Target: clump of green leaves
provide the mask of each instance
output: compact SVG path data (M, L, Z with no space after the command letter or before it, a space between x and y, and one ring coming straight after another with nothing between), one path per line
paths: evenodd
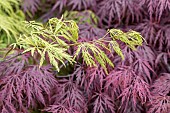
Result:
M31 21L32 22L26 22L27 26L32 31L28 34L24 34L18 39L16 44L18 45L25 50L23 53L27 52L31 52L32 56L34 56L35 52L39 54L40 54L41 58L40 59L40 66L42 66L47 57L52 65L58 70L56 71L60 71L60 67L59 65L61 62L64 66L66 60L72 64L77 62L76 58L82 58L84 62L85 62L87 66L97 66L97 63L99 63L107 73L107 70L106 65L108 64L113 67L114 66L112 62L107 55L106 52L109 53L108 52L112 54L113 50L120 56L124 59L124 57L120 47L116 40L120 40L125 43L131 48L133 49L138 45L142 45L142 38L140 34L134 31L130 31L125 33L120 30L114 29L108 30L108 33L104 36L98 39L90 41L84 42L79 42L79 38L78 34L79 30L77 25L75 21L69 20L66 21L62 19L52 18L45 25ZM77 48L73 55L69 54L67 50L73 47Z
M63 63L65 66L64 60L66 60L73 64L74 61L71 55L70 56L67 52L69 46L68 45L65 41L69 41L76 42L78 38L78 28L77 24L73 21L62 21L62 19L53 18L49 20L49 21L46 25L40 24L42 23L37 23L33 21L31 22L26 22L28 28L31 29L31 33L28 35L23 35L17 40L17 44L21 47L25 49L24 53L30 51L31 51L32 56L34 55L35 51L39 53L41 56L40 62L40 66L42 65L45 59L45 55L47 54L49 58L51 64L56 67L56 68L59 72L59 61ZM65 40L62 39L64 38Z
M0 39L1 41L0 48L6 47L9 44L15 42L16 38L18 37L20 33L25 32L26 32L26 29L24 27L24 23L21 21L24 21L24 17L25 18L23 13L22 12L19 8L19 1L17 0L0 0Z

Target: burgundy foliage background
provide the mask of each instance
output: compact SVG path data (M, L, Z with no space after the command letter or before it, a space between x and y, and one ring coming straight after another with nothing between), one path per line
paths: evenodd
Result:
M0 64L0 111L3 113L27 113L31 111L38 110L42 112L63 113L170 113L170 0L24 0L21 7L25 12L30 11L33 16L27 16L28 21L34 19L45 22L52 17L56 17L60 18L64 11L69 10L80 11L80 13L85 10L92 10L99 18L98 23L79 23L80 32L79 42L100 38L106 33L107 28L116 28L125 31L132 29L140 32L146 41L134 51L133 51L121 43L122 50L126 60L122 61L120 57L114 53L107 55L111 58L115 65L114 69L108 66L109 73L108 76L99 64L97 67L87 67L84 62L71 66L68 63L67 73L58 73L54 71L50 65L43 66L39 69L36 59L31 57L30 53L23 55L21 60L13 59L10 61L4 62ZM75 53L75 48L71 48L70 53ZM28 62L30 59L34 59L33 63ZM89 15L82 14L85 18ZM61 68L62 71L67 69ZM57 75L63 75L61 76L55 76Z

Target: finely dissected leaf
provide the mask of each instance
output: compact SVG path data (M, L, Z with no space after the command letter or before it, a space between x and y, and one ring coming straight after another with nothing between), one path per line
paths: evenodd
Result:
M14 10L12 5L13 3L14 7L18 8L19 2L20 1L14 0L8 0L4 1L0 1L0 5L1 7L0 8L2 12L3 10L7 13L9 14L14 12Z
M129 32L124 33L123 31L116 29L112 29L110 30L109 31L109 32L112 38L114 38L118 40L120 40L125 43L127 44L127 47L128 45L131 49L135 49L135 46L138 45L142 45L143 39L141 35L140 34L140 33L130 30Z
M1 112L4 113L17 113L17 111L13 105L9 102L5 102L7 103L3 106L2 105L2 109ZM25 112L27 112L26 110Z
M149 108L148 113L168 113L170 110L170 100L169 95L170 83L169 85L170 78L169 73L162 73L159 78L155 81L151 87L152 87L152 91L151 92L153 96L152 97L151 102L147 105L149 105Z
M134 88L133 92L132 92L134 97L133 98L134 100L133 101L135 104L135 98L138 94L139 99L142 103L143 104L144 104L148 101L150 101L151 96L149 88L150 88L148 83L143 80L140 76L137 76L135 80L134 79L134 83L133 88ZM137 98L136 99L137 101Z
M164 73L160 74L160 77L156 80L155 81L151 87L152 87L152 94L157 95L158 93L158 92L164 95L168 95L170 87L169 80L170 82L170 75L169 77L170 74L168 73Z
M127 66L122 66L124 67L119 67L118 70L114 71L116 70L111 71L108 76L107 76L105 80L107 81L105 86L107 90L111 85L115 88L113 89L119 88L123 89L130 85L131 84L133 80L137 75L133 69L131 68L133 67Z
M164 69L168 69L166 70L170 71L170 69L168 61L170 57L170 53L168 52L169 53L163 52L159 54L158 54L156 59L155 62L155 66L159 66L157 65L161 64L161 67Z
M136 27L136 30L140 32L141 32L142 35L146 40L149 45L154 47L156 51L157 50L162 51L162 50L165 51L163 50L167 51L169 46L169 27L170 29L169 25L166 25L167 20L165 20L160 24L152 22L149 21L151 20L148 20L143 23L139 24L140 25Z
M148 61L152 67L155 65L156 54L155 53L151 47L146 45L141 45L143 46L138 46L137 49L138 50L134 52L136 52L140 55L136 56L139 60L140 58L146 60L144 61Z
M170 1L168 0L142 0L142 4L141 2L142 5L147 5L148 6L148 10L149 14L151 20L155 19L156 21L160 22L162 17L164 16L163 13L168 10L170 9L170 5L169 7ZM153 16L154 15L156 16Z
M108 31L113 39L111 39L111 41L106 39L106 37L103 37L97 40L91 41L94 43L83 42L78 45L77 50L75 53L74 59L80 52L82 55L83 60L85 61L87 65L92 66L96 66L95 59L106 71L106 63L113 67L113 63L111 61L107 56L106 54L102 49L106 50L110 52L111 52L113 48L115 52L124 59L123 53L122 52L120 48L118 43L114 40L120 40L128 45L130 48L135 49L135 46L140 45L142 45L143 39L142 41L142 36L138 33L134 31L130 31L126 33L122 32L124 31L114 29L112 29ZM105 43L109 43L108 45Z
M59 11L62 12L63 8L67 5L68 1L69 0L56 0L55 4L52 8L52 12L53 11L58 8L59 8Z
M29 22L27 23L29 28L31 28L33 31L29 34L31 35L23 35L17 40L17 44L24 48L26 50L22 53L25 53L31 51L31 52L33 56L33 53L37 52L41 55L40 64L41 67L45 59L46 54L48 55L50 62L58 71L60 70L59 67L59 62L63 63L64 65L64 60L68 60L71 64L72 63L75 61L71 58L73 57L67 53L67 43L60 39L60 37L63 37L70 41L76 41L78 38L78 28L75 22L72 21L62 22L62 20L59 20L54 18L54 19L49 20L49 23L45 27L41 24L33 22ZM52 42L47 41L45 40L52 40Z
M93 109L93 113L107 113L105 112L110 113L115 113L114 104L114 102L107 94L103 93L96 93L95 96L94 94L92 99L95 99L93 103L93 107L94 105Z
M124 66L125 65L129 65L133 64L133 62L137 59L135 58L139 55L135 53L137 52L135 51L134 51L128 47L127 46L122 49L122 54L123 52L124 58L126 60L121 61L123 60L119 58L121 57L116 57L114 58L114 62L118 63L117 64L117 66L120 65Z
M71 63L75 62L75 57L76 57L81 53L83 59L87 65L88 66L96 66L97 61L104 69L107 73L106 63L113 67L114 66L111 60L109 59L104 50L111 52L113 48L115 52L123 58L123 55L120 48L118 43L116 43L115 39L120 40L128 45L130 48L135 49L135 46L143 44L142 43L142 38L140 34L134 31L130 31L126 33L122 32L121 30L111 29L106 35L101 38L97 40L93 40L90 42L77 42L79 36L78 35L78 27L75 21L65 21L61 19L53 18L48 21L48 22L45 26L39 23L33 22L27 22L27 26L33 31L28 35L22 35L17 42L17 43L20 47L25 49L24 53L27 52L31 51L31 54L35 53L35 51L39 53L41 55L40 64L41 67L45 59L46 53L49 58L50 63L59 71L59 62L61 62L64 66L64 60L66 60L70 62ZM72 56L67 53L68 49L71 46L77 46L77 50L75 54L73 59ZM112 38L113 38L112 41L111 41L107 39L109 37L106 37L109 32ZM66 41L73 42L73 44L67 44L68 42ZM110 48L107 46L111 46ZM65 38L65 40L62 39Z
M124 60L124 56L120 48L118 43L114 40L112 41L110 41L109 45L111 49L113 48L116 53Z
M139 59L135 61L133 65L135 71L139 73L137 74L140 74L146 82L150 83L151 81L152 83L150 72L152 72L155 76L156 74L154 70L153 70L151 66L147 61L140 59Z
M19 11L19 3L21 3L17 0L6 0L4 1L0 1L0 33L1 31L0 36L0 40L7 45L12 43L15 42L20 33L25 32L26 34L26 28L25 30L24 25L22 21L24 20L24 15L20 9Z
M127 24L128 24L132 22L137 21L137 22L141 21L143 16L142 14L143 10L141 6L140 6L138 2L140 1L136 0L127 0L129 1L125 0L105 0L101 1L99 0L99 3L97 5L97 14L99 15L100 19L100 21L105 21L103 22L107 23L107 27L110 27L114 25L113 23L114 23L117 25L123 24L122 23L124 20L126 25ZM135 12L137 13L134 13Z
M170 7L170 0L20 0L0 0L0 99L0 112L5 113L29 113L37 109L42 112L63 113L128 113L170 113L170 104L170 79L169 75L170 69L170 17L169 13ZM24 17L23 13L19 9L24 9L27 19L34 19L36 20L23 23ZM131 30L132 29L139 31L146 40L145 45L140 46L144 40L139 33ZM51 19L47 23L35 22L43 18L43 22L52 17L56 17ZM17 43L13 44L15 48L8 49L9 44L15 42L15 38ZM50 64L57 68L49 67L44 66ZM9 51L7 52L4 56L4 51ZM53 74L58 75L54 78ZM26 27L22 26L26 23ZM29 29L29 33L25 32ZM16 52L18 55L12 54ZM19 38L19 33L22 36ZM108 32L106 28L110 29ZM112 68L114 63L114 69Z
M106 67L106 63L107 63L113 67L114 66L112 62L111 61L103 51L98 47L94 44L89 43L85 42L81 44L78 46L78 47L77 51L75 55L78 55L78 51L79 53L81 50L83 61L84 59L85 63L91 67L93 66L97 66L96 65L95 59L105 70L107 70Z
M106 30L101 29L97 27L94 27L92 23L92 25L86 24L79 24L79 31L80 29L79 35L80 39L85 40L90 40L97 39L102 37L106 34Z
M76 42L78 38L78 28L77 24L73 21L72 20L70 21L62 21L62 19L53 18L51 19L50 19L48 24L49 24L50 31L53 33L54 33L54 35L63 37L70 41L70 40L74 42ZM48 26L47 27L48 29ZM56 28L53 28L54 27Z
M39 9L40 1L41 0L22 0L22 5L23 11L29 14L29 13L33 13L31 14L35 15L35 12ZM31 15L30 14L30 16L31 16Z
M53 6L52 7L52 8L50 12L56 11L58 9L60 13L62 12L64 8L69 7L72 9L70 10L79 10L79 11L84 9L87 10L88 8L92 8L96 6L96 0L77 0L79 1L75 0L56 0Z
M142 104L144 104L149 100L151 99L151 96L149 88L149 84L146 83L141 77L137 76L138 77L134 78L134 82L123 90L123 91L119 97L121 97L122 102L121 103L121 107L125 108L124 109L124 112L127 112L125 111L129 108L127 108L130 101L132 98L133 104L134 109L136 109L138 101L142 102Z
M150 104L154 106L151 106L147 113L166 113L170 112L170 106L169 108L170 104L170 97L162 94L157 95L153 96L152 102L151 103L153 104Z
M45 111L55 113L79 113L81 112L77 111L73 108L65 106L61 104L57 104L59 105L52 105L48 107L45 109L43 110Z
M0 94L1 102L5 103L7 103L0 106L3 106L3 110L7 109L9 113L18 113L13 111L15 110L19 112L20 111L28 112L28 109L32 107L33 108L35 108L39 105L37 104L46 105L46 96L49 97L50 97L52 88L56 85L57 85L57 82L53 75L50 71L51 70L49 66L38 68L38 66L25 66L26 62L25 60L19 61L16 58L8 67L7 69L2 71L1 74L1 79L0 83L1 85ZM2 65L0 65L0 66L4 66Z
M45 109L43 110L45 111L55 113L70 113L69 108L68 110L67 106L61 105L51 105Z
M69 0L68 5L69 6L73 7L72 8L72 10L77 9L79 10L86 9L88 8L96 5L96 1L94 0Z
M42 65L45 59L45 53L47 53L49 57L50 61L50 63L56 67L59 72L59 67L57 61L55 60L57 60L63 63L64 65L64 59L68 60L69 62L73 62L73 61L70 55L66 53L66 51L67 49L62 48L55 45L52 45L44 40L38 37L33 37L35 36L27 38L26 36L26 39L20 38L20 42L18 41L18 45L19 43L22 44L21 45L25 43L26 44L28 45L27 49L23 52L27 52L29 51L34 52L36 49L41 56L40 65L40 66ZM30 40L31 39L33 40Z
M101 19L102 20L106 21L106 24L107 22L109 27L110 27L112 22L117 19L120 23L121 17L121 13L120 15L121 9L120 4L121 6L121 1L117 1L117 0L116 1L110 0L105 0L99 3L101 4L98 5L99 11L98 9L98 14ZM106 13L107 12L109 13Z
M123 109L123 112L127 112L129 104L132 102L132 105L135 110L137 110L138 104L138 102L142 102L142 104L145 104L150 98L151 100L151 96L149 88L149 84L146 82L144 80L142 76L136 74L136 72L131 68L133 67L122 67L118 69L120 70L114 70L111 72L109 74L106 78L105 80L106 82L105 87L108 92L112 92L109 94L113 95L111 94L113 93L117 95L114 95L121 99L121 103L119 108Z
M97 67L90 67L85 70L85 74L83 78L84 82L83 80L85 87L86 85L86 90L87 90L92 87L96 90L100 90L103 86L104 82L104 78L108 75L107 74L103 68L102 70L102 67L98 65Z
M53 112L59 110L59 105L60 107L62 106L70 112L71 112L71 109L68 109L69 107L78 112L81 113L85 112L87 108L86 104L86 100L82 91L80 90L78 85L74 83L74 82L72 79L68 80L62 80L58 82L61 82L60 87L61 88L58 93L57 91L53 97L52 96L52 101L55 101L51 104L53 105L45 110L48 111L50 111L51 108L51 112Z

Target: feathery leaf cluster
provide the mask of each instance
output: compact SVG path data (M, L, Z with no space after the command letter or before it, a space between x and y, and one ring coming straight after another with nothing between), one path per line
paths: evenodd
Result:
M91 41L87 42L78 42L78 28L77 24L73 21L65 20L55 18L51 18L46 25L44 25L34 22L28 22L26 23L28 27L33 31L27 35L22 35L17 41L17 45L21 46L19 47L26 49L22 52L25 53L30 51L32 55L33 56L35 52L38 52L41 56L40 62L40 66L42 66L45 59L46 54L47 55L51 64L58 70L56 71L60 71L59 66L60 61L64 66L65 64L65 60L72 64L73 63L77 61L73 60L81 53L84 62L91 67L92 66L96 66L96 62L97 62L107 71L106 65L107 63L113 67L113 63L111 61L107 56L103 50L104 49L110 52L112 51L112 49L119 55L123 58L123 53L122 53L118 43L117 44L116 40L120 40L128 45L130 48L135 49L135 46L140 45L142 45L142 36L138 33L134 31L130 31L126 33L125 33L120 30L113 29L109 30L107 34L106 35L110 33L110 36L111 40L104 36L103 37L96 40ZM74 55L74 57L67 52L68 50L71 46L77 46L77 49Z
M0 33L1 37L0 35L0 40L3 44L7 46L9 44L10 44L16 40L16 39L19 35L21 33L25 31L26 33L26 30L24 28L24 24L21 22L24 20L24 16L23 12L19 9L19 1L15 0L7 0L3 1L0 1ZM0 48L2 47L1 45Z

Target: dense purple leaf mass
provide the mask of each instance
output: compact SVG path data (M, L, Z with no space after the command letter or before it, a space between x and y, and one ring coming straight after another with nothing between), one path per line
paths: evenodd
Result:
M102 38L106 33L106 31L102 29L98 28L95 28L94 26L86 24L81 24L83 25L79 25L80 32L79 33L79 37L85 40L92 40L96 38Z
M21 112L25 113L28 112L28 108L36 108L39 106L46 106L47 103L46 98L50 98L51 92L53 87L57 85L57 82L55 78L51 72L50 73L50 68L51 67L47 66L40 68L38 66L34 65L26 65L26 61L27 59L19 61L16 59L14 60L13 60L11 65L6 65L5 70L1 71L1 79L0 84L1 88L0 93L0 97L1 103L5 103L2 105L1 104L2 109L1 112L4 113L16 113Z
M54 73L55 71L52 67L46 64L40 68L38 65L38 55L34 58L29 55L22 55L20 59L15 58L9 61L4 62L0 62L0 113L28 113L34 109L39 109L44 113L48 112L53 113L170 113L170 0L44 0L23 0L21 7L26 14L30 12L34 18L47 20L52 17L61 17L65 11L79 11L78 17L84 17L78 22L79 30L79 37L78 42L85 42L95 40L104 36L107 32L107 28L117 28L126 31L131 29L140 32L144 38L144 42L142 46L138 46L136 50L132 50L124 44L118 41L124 55L124 61L114 52L109 52L105 50L105 52L114 64L114 68L108 65L107 66L108 74L103 70L100 65L93 67L86 66L85 62L83 62L80 54L76 59L78 63L72 66L68 65L65 67L71 70L68 75L62 75ZM97 21L94 22L94 18L89 20L89 13L84 13L84 10L88 12L89 9L98 16ZM73 54L75 53L77 48L72 47L68 53ZM68 70L61 70L64 72Z
M97 93L91 98L94 99L93 105L91 106L93 106L93 110L92 113L115 113L114 104L113 98L109 97L107 94L103 93L99 92L101 93Z
M149 111L147 112L152 113L166 113L170 112L170 86L169 82L170 80L170 74L168 73L164 73L160 74L160 77L156 80L155 81L152 86L152 90L151 92L153 96L152 96L150 104L149 102L148 104L150 107Z

